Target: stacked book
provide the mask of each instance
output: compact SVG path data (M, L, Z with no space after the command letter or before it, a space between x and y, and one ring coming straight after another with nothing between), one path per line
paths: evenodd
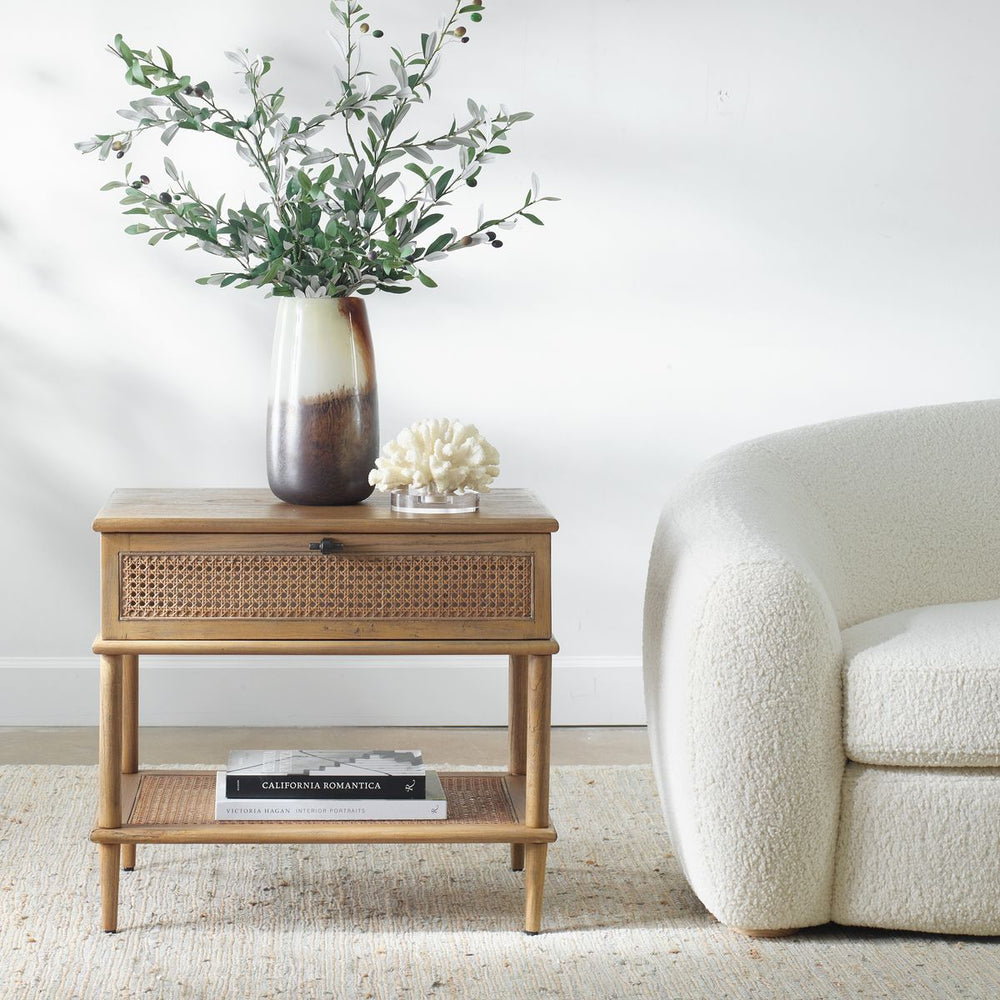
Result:
M217 772L216 820L323 820L435 820L447 818L447 803L437 772L425 769L420 750L358 750L354 751L272 750L238 750L230 753L226 772Z

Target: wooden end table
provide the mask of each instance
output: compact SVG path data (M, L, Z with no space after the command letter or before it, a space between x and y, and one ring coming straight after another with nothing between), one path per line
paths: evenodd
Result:
M559 649L550 632L550 537L559 525L530 493L501 489L483 496L480 511L470 514L408 514L392 512L384 494L352 507L301 507L282 503L266 490L118 490L93 522L101 537L101 633L93 648L100 656L100 710L98 812L91 839L99 845L103 928L110 933L118 929L119 868L133 869L137 843L508 843L513 870L526 870L525 931L539 932L547 846L557 838L548 809L552 655ZM140 771L138 744L139 656L159 654L270 655L503 654L509 656L509 748L507 772L477 771L441 775L449 809L447 821L219 822L214 819L215 771Z

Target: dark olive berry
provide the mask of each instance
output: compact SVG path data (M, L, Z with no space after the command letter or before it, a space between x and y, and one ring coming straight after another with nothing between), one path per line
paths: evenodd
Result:
M159 196L160 202L168 205L172 203L173 199L170 193L166 192L162 192Z
M497 238L497 234L493 231L489 231L485 234L487 240L491 242Z
M470 178L466 180L467 186L472 187L477 186L478 181L474 178Z
M198 87L194 90L194 95L200 98L204 96L205 91L202 88Z
M140 183L144 185L150 183L149 176L142 174L139 179Z
M469 42L471 38L467 35L466 35L460 39L463 44Z
M383 30L377 29L372 32L372 36L376 38L382 38L384 34Z
M496 239L491 242L491 245L495 248L501 248L503 245L502 240Z
M125 153L124 149L116 153L116 158L119 159L123 158L125 154Z
M184 94L189 96L195 93L193 86L189 85L184 88Z
M141 182L137 180L131 183L131 187L135 189L138 189L142 187Z

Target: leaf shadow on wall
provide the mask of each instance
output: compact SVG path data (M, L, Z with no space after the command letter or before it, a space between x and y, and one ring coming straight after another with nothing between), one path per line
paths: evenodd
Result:
M0 369L0 452L5 488L0 495L0 513L11 530L8 541L9 572L0 588L7 609L4 647L0 654L25 655L67 652L67 634L75 647L79 628L88 639L95 632L98 582L96 541L90 529L92 518L113 485L126 485L136 477L136 469L169 467L170 433L156 426L157 414L185 412L180 389L161 376L142 345L121 349L123 339L109 325L122 320L123 308L114 295L115 281L93 284L93 267L79 264L78 247L57 247L45 253L30 231L21 232L0 216L0 256L19 293L10 300L0 327L0 345L4 362ZM59 624L46 623L43 607L59 607Z

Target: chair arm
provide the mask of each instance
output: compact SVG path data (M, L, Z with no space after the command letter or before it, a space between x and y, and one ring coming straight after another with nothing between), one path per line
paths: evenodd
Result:
M840 633L832 606L819 579L795 548L785 551L771 539L747 543L745 521L737 532L700 549L688 540L671 539L663 521L654 544L647 588L644 633L644 664L648 721L656 777L674 845L692 887L709 910L724 924L760 930L809 926L829 921L840 787L844 764L841 736Z

